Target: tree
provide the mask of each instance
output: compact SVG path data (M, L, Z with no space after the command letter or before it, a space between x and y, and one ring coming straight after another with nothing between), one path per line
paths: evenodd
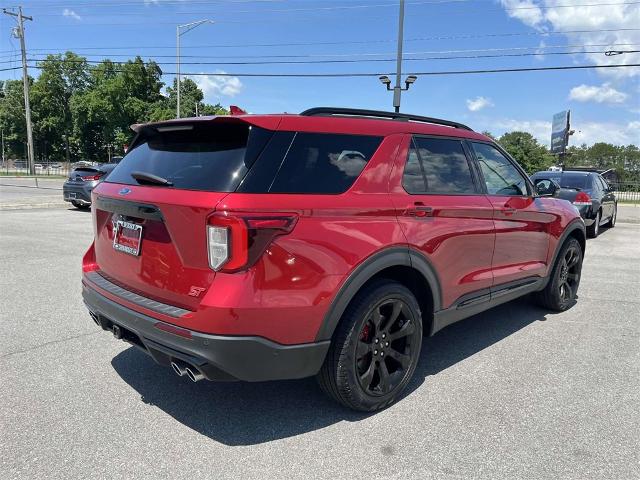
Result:
M74 98L73 104L74 122L74 135L82 152L89 158L105 159L108 151L119 154L124 153L123 146L128 143L132 133L128 127L132 124L148 121L157 108L166 102L161 93L162 85L161 78L162 72L155 62L145 63L139 56L132 60L119 65L107 60L90 69L90 78L91 88Z
M26 159L26 126L24 110L23 81L19 80L7 80L2 82L1 88L2 96L0 99L0 128L3 132L5 144L5 154L7 158L15 158ZM28 79L32 85L33 79Z
M554 157L548 153L546 147L540 144L530 133L518 131L503 134L498 140L500 144L509 154L515 158L525 171L531 174L541 170L545 170L556 162Z
M71 111L71 102L74 95L79 95L89 87L89 79L88 66L86 59L71 52L67 52L63 55L48 55L45 60L38 63L41 71L31 90L31 98L33 118L34 142L36 146L40 146L40 155L46 149L49 154L60 157L68 155L67 146L68 136L72 134L73 122Z

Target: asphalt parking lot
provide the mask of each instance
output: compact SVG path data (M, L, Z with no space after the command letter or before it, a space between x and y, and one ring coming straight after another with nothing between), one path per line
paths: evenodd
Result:
M257 384L200 382L196 385L151 362L144 354L98 329L89 318L80 296L80 260L92 236L89 212L64 209L0 211L0 296L2 303L0 326L0 478L14 478L352 478L425 478L640 479L640 224L622 223L588 243L578 304L563 314L551 314L522 299L460 322L425 340L421 362L407 396L391 408L370 416L344 410L323 396L312 379Z

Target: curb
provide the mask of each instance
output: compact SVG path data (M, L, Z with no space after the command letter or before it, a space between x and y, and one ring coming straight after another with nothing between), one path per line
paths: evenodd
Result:
M73 207L70 203L65 202L61 203L57 202L51 202L47 203L39 203L7 204L0 204L0 211L17 210L45 209L52 208L64 208Z

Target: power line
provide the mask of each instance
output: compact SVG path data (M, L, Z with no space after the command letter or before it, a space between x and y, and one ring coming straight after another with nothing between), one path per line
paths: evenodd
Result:
M633 2L591 3L562 5L544 6L517 7L509 8L483 8L482 12L493 11L500 11L539 10L559 8L594 7L599 7L629 5L635 5L640 4L640 2L637 1ZM82 27L89 26L134 26L138 27L142 24L149 25L149 22L145 23L141 22L111 22L99 23L81 22L71 23L67 22L57 23L48 22L48 26ZM262 23L273 21L288 21L292 18L266 18L262 17L254 19L230 20L218 19L215 23L222 24L231 24ZM238 14L245 13L262 14L277 11L254 10L249 11L223 12L196 12L200 15L214 15L218 18L224 14ZM160 22L153 20L152 26L169 25L175 25L175 22ZM467 10L460 12L448 12L447 15L474 13L478 10ZM118 12L117 17L135 16L133 13ZM292 19L299 20L305 18L309 18L309 16L297 16ZM378 18L388 19L380 16L374 17L368 16L367 19ZM455 1L452 3L470 3L468 1ZM154 17L146 13L144 17ZM314 15L310 18L317 18ZM190 12L190 14L195 14L195 12ZM360 20L365 17L359 17Z
M473 74L526 72L541 71L555 71L570 70L619 68L640 67L640 63L635 63L631 64L591 65L571 65L563 66L490 69L462 70L418 72L407 72L417 76L439 76ZM394 75L394 72L340 73L311 73L307 74L295 73L244 73L196 72L185 74L188 76L207 76L230 77L263 77L286 78L327 78L350 77L377 77L381 75ZM0 69L2 71L14 70L21 67L12 67L10 68ZM176 72L163 72L163 75L176 75ZM29 68L43 69L44 67L36 65ZM113 69L117 73L122 73L124 70Z
M505 54L473 55L447 56L437 56L414 58L405 58L404 61L455 60L462 59L512 58L518 57L543 56L575 55L578 54L603 54L609 56L627 53L635 53L640 52L637 50L591 50L587 51L551 52L544 53L536 52ZM289 60L267 61L253 61L249 62L245 61L203 62L181 62L182 65L290 65L337 64L360 63L382 63L395 62L396 58L386 58L384 59L351 59L329 60ZM77 63L98 64L103 64L106 60L66 60ZM59 59L36 58L30 58L29 61L42 62L55 62ZM174 62L153 62L160 66L165 65L173 65ZM111 62L115 64L121 65L127 62ZM9 63L12 61L0 61L0 63Z
M347 10L355 10L373 8L384 8L395 7L397 3L387 3L383 4L368 4L314 7L294 8L262 9L215 11L184 11L172 12L172 15L214 15L218 16L226 15L249 14L284 13L297 12L325 12ZM640 2L613 2L607 3L598 2L594 3L573 4L553 5L535 5L494 9L490 10L510 11L531 10L542 10L560 8L591 7L627 5L633 5ZM434 6L441 5L475 3L491 3L489 2L479 2L476 0L436 0L432 1L418 1L409 3L409 5L430 5ZM119 16L152 16L149 11L141 12L127 12L120 9L117 14ZM59 13L42 14L41 16L62 16ZM158 10L155 12L165 16L167 14ZM61 5L64 7L70 8L75 7L72 5ZM99 7L99 3L86 6Z
M640 31L640 28L620 28L614 29L572 30L544 32L515 32L480 34L463 34L409 38L404 40L409 42L422 41L468 39L512 37L527 36L547 36L594 33ZM369 39L371 40L349 41L306 42L272 43L223 44L209 45L182 46L183 49L216 48L236 48L259 47L304 46L331 45L364 44L381 43L392 43L396 40L386 39ZM30 52L53 51L59 50L61 51L72 50L76 51L103 50L128 50L134 48L138 50L145 49L175 49L175 45L168 45L162 46L154 45L142 46L136 45L135 47L129 46L95 47L73 47L67 48L63 47L41 48L30 49ZM11 52L13 50L3 50L0 54Z
M604 44L549 45L540 46L489 48L477 49L437 50L410 52L405 52L404 56L470 53L502 52L517 51L535 50L535 55L547 50L556 49L606 47L610 50L616 47L627 47L640 45L636 43L623 43L615 44L608 43ZM393 54L390 52L381 53L365 52L363 53L333 54L300 54L266 55L253 55L213 56L191 55L181 55L181 57L188 58L215 60L237 59L270 58L282 59L301 58L323 58L376 57ZM88 57L101 57L100 63L108 57L121 57L130 58L136 55L123 54L103 53L102 54L86 55L81 60L75 60L81 62ZM155 55L154 53L153 58L175 58L175 55ZM35 58L34 56L33 60L40 61L38 60L49 61L45 58ZM242 64L246 62L230 62L226 64ZM46 51L35 55L47 55ZM574 51L576 54L589 52ZM48 53L50 55L57 55L54 53ZM405 60L411 60L411 58L405 58ZM91 61L86 61L89 63L96 63ZM287 61L283 63L291 63Z

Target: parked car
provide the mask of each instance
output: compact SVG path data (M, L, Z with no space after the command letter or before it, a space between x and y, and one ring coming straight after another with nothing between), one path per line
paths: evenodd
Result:
M617 200L612 188L601 175L596 172L563 170L558 172L546 171L538 172L531 176L532 181L540 187L541 191L548 187L551 181L560 186L557 196L570 202L576 206L585 222L587 229L587 235L591 238L597 237L602 226L614 228L617 215Z
M531 292L544 307L562 312L575 302L585 245L585 225L574 207L563 200L538 194L527 175L507 153L491 139L459 123L419 116L366 110L315 108L298 115L247 115L191 118L136 126L137 139L119 165L92 192L95 237L83 260L83 298L95 323L150 355L154 360L191 379L262 381L316 376L322 389L337 401L355 410L372 411L388 406L398 398L411 379L419 359L423 335L431 335L454 322Z
M63 199L79 209L86 209L91 207L91 191L115 168L116 164L103 164L95 167L80 167L73 170L63 185Z

